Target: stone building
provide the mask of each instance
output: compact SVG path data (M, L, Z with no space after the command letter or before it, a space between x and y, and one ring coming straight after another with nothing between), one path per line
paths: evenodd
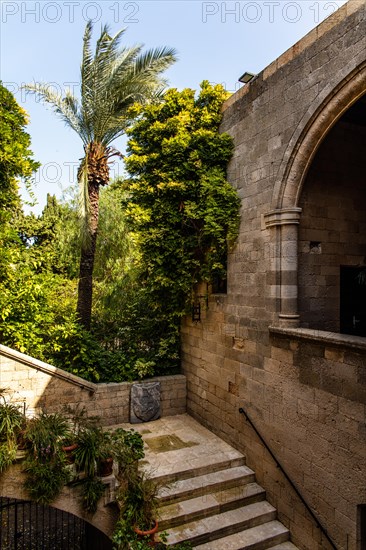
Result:
M240 234L234 249L229 253L227 293L214 293L210 287L207 309L204 288L199 289L196 300L201 302L201 321L186 320L183 326L183 367L188 381L188 411L205 425L245 453L248 465L254 468L271 501L279 510L281 519L291 530L294 542L303 549L328 548L324 529L338 549L366 549L366 97L366 6L365 1L351 0L287 51L229 99L224 106L222 129L233 137L235 148L227 178L238 191L242 201ZM240 408L246 412L321 524L323 532L274 461Z

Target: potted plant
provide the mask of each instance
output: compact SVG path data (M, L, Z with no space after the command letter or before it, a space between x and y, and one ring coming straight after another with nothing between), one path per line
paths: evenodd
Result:
M86 478L83 483L82 492L82 504L84 509L93 515L97 510L98 503L103 494L105 490L106 486L99 478L93 477L95 478Z
M97 472L100 477L105 477L110 476L113 472L113 464L114 460L113 455L113 444L114 442L112 433L107 431L102 432L102 433L99 451L97 459Z
M136 536L137 540L142 540L148 537L153 547L155 540L155 534L158 529L158 497L159 484L145 473L129 467L125 470L126 482L118 492L117 498L120 508L120 512L119 530L126 537Z
M29 420L24 436L27 442L27 443L35 457L42 458L46 455L53 455L57 452L61 451L62 443L65 439L69 437L70 431L69 425L66 418L59 413L55 413L49 414L43 411L39 415Z
M70 474L67 468L65 454L62 450L62 442L69 433L69 428L67 419L60 414L56 413L52 414L42 412L37 416L29 421L25 433L25 438L28 443L28 454L25 465L26 480L25 486L32 499L42 504L48 504L56 498L65 484L69 481Z
M74 451L75 460L79 470L84 471L86 477L92 478L97 475L103 477L111 475L113 470L113 465L114 447L117 443L118 437L113 432L105 431L100 427L95 425L91 425L80 429L76 442L76 447Z
M75 461L75 451L78 445L71 439L65 438L65 439L62 443L62 450L65 454L67 464L73 464Z
M67 419L70 428L67 436L63 441L62 448L66 455L67 461L70 465L75 462L75 451L78 446L78 438L81 431L98 425L98 417L89 417L85 408L78 405L74 407L66 406L64 408L64 415Z
M97 471L97 462L100 456L100 449L103 437L103 433L101 428L97 426L88 426L90 427L81 428L77 437L77 446L74 452L76 464L80 471L84 471L86 478L95 478Z
M5 398L3 394L4 390L0 390L0 394L2 398L2 402L0 404L0 473L8 467L16 458L17 446L17 437L21 430L24 426L25 418L23 414L16 405L10 403L6 403Z
M119 483L117 498L121 513L112 538L115 548L119 550L148 550L152 548L161 549L167 548L166 543L167 538L166 533L160 533L157 537L158 523L158 509L159 505L158 494L161 484L152 478L145 472L139 472L138 463L145 456L142 436L133 430L125 430L120 428L113 433L116 439L114 446L114 457L118 464L117 478ZM185 542L174 546L179 550L191 550L191 544Z
M138 461L144 458L145 455L142 435L132 429L128 430L122 428L118 428L112 433L113 445L113 455L118 467L117 474L117 478L120 482L120 483L127 480L128 476L126 471L129 469L137 471L138 465Z
M118 548L131 548L138 550L143 542L147 540L150 547L155 545L155 534L158 528L157 514L158 506L158 496L159 484L152 479L147 473L138 471L138 462L145 456L142 436L133 430L117 429L112 436L115 440L114 449L114 455L118 465L117 477L119 484L117 499L120 509L120 517L117 523L113 540Z

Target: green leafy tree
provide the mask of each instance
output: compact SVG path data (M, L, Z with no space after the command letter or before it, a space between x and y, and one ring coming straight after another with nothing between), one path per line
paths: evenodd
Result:
M55 234L64 234L65 230L57 213L62 214L63 210L52 197L48 197L48 203L41 216L25 215L18 209L11 219L14 233L18 237L7 243L11 256L11 262L8 267L6 275L0 282L0 342L28 354L94 381L99 379L98 366L104 359L104 350L77 322L75 309L77 285L77 281L67 277L65 267L58 257Z
M17 240L17 235L12 226L12 219L20 209L20 200L18 191L20 178L23 178L26 184L30 184L32 173L40 166L32 158L32 153L30 149L30 136L24 131L28 121L27 114L17 103L13 95L0 82L0 281L7 277L9 266L12 260L14 244Z
M110 145L123 134L131 121L129 108L136 102L145 103L160 94L166 82L160 76L175 60L175 50L167 48L155 49L142 53L142 46L120 47L120 43L124 29L111 38L107 25L103 28L93 55L91 49L92 25L90 21L85 28L83 44L83 54L81 68L81 80L80 101L68 91L63 99L53 93L47 84L26 85L27 89L35 93L45 102L51 105L58 116L79 135L83 143L85 155L81 161L78 173L80 193L80 215L83 227L80 260L77 311L79 321L86 329L90 328L92 304L93 271L97 239L99 210L99 189L109 183L109 162L112 157L120 154Z
M192 290L197 283L211 280L214 275L225 277L227 248L237 234L239 219L239 199L235 191L226 180L226 168L232 154L233 146L230 136L219 132L222 105L227 96L222 86L212 86L205 80L198 95L191 89L180 91L173 89L166 92L162 103L145 107L135 107L135 113L139 121L128 131L129 139L126 166L132 177L128 187L127 215L133 230L133 238L138 251L136 258L140 270L138 295L140 304L144 304L146 333L159 342L155 346L155 357L160 363L167 359L176 364L178 345L180 320L191 301Z

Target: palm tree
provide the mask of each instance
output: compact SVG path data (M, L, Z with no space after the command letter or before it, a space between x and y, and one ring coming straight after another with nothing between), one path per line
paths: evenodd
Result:
M83 142L84 154L79 167L78 174L81 227L81 250L77 308L78 320L89 331L91 319L93 270L98 227L99 203L99 187L109 184L109 164L112 156L122 156L111 144L125 132L127 126L131 121L128 110L135 102L144 103L160 96L167 83L161 75L176 59L175 49L162 47L142 53L142 45L131 47L120 47L120 41L126 29L119 31L114 37L110 37L108 25L103 27L93 55L91 49L92 23L88 22L84 33L81 75L80 102L68 89L63 98L53 92L47 84L38 83L26 85L27 90L34 93L46 103L51 105L55 113L71 128L77 133Z

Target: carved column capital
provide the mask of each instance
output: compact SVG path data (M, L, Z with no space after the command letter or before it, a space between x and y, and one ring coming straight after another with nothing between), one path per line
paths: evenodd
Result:
M291 225L295 224L298 225L300 221L300 216L302 209L298 207L291 207L293 208L276 209L264 214L264 223L266 229L272 227L276 226Z

